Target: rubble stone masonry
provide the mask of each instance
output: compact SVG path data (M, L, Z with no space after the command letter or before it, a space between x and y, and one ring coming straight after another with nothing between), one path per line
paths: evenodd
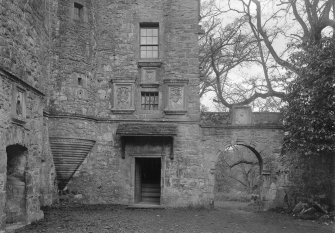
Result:
M43 116L46 100L44 91L48 80L49 42L49 2L43 1L0 1L0 91L0 231L6 223L15 222L15 214L22 212L24 218L19 220L28 223L43 218L43 213L40 209L41 205L51 205L53 197L55 172L49 147L48 138L47 118ZM15 206L11 206L11 199L15 201L9 193L18 193L20 182L22 183L23 192L21 210L15 210ZM22 149L26 151L23 155L20 174L20 181L16 179L18 174L10 164L19 156L16 152Z
M263 197L270 207L275 200L273 189L279 194L282 179L277 177L279 170L277 164L283 136L279 114L265 113L251 113L250 108L238 107L230 114L214 113L200 116L198 46L199 0L98 0L36 0L28 1L0 0L0 214L0 232L11 215L8 196L10 192L7 184L18 178L12 172L13 156L18 161L25 161L24 180L21 172L19 184L26 190L25 205L17 212L24 212L25 222L31 222L44 217L40 206L53 204L58 187L80 195L82 203L93 204L102 203L134 204L138 198L140 176L139 159L151 158L160 159L161 165L159 196L160 204L171 207L184 206L208 206L213 202L214 175L213 171L220 151L233 144L242 144L256 151L263 160ZM158 58L141 58L140 27L158 28ZM25 151L17 156L13 151Z

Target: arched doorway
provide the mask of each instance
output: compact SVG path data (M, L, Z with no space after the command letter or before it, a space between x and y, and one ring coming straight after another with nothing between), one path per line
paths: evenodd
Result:
M262 181L263 160L259 152L254 148L250 146L241 144L235 144L227 147L219 154L215 169L214 194L214 201L216 206L229 205L238 205L238 202L245 204L256 201L260 196ZM235 204L231 203L235 201Z
M5 207L6 221L9 224L19 222L24 222L26 215L26 178L26 174L27 152L28 154L27 148L17 144L11 145L6 147L7 159L7 171L6 194L6 203Z

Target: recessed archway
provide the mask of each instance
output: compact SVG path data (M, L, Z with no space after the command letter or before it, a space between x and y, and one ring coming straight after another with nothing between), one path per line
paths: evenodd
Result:
M263 158L257 150L251 146L242 144L235 144L227 147L219 154L215 168L214 193L214 201L217 206L224 204L226 205L230 201L248 203L252 200L259 198L261 190L262 182Z
M27 148L18 144L6 146L7 160L7 171L6 194L6 203L5 207L6 221L9 224L19 222L24 222L26 217L26 171L27 155L28 151Z

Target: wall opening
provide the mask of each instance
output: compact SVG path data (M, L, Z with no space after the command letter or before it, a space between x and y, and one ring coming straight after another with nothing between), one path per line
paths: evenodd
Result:
M26 213L26 179L25 175L26 171L27 155L27 148L19 145L11 145L6 148L7 156L7 171L6 194L6 202L5 209L6 219L6 223L11 224L9 223L23 222L25 221Z
M74 19L82 21L83 19L84 6L83 5L76 2L74 2Z
M156 204L160 204L161 188L161 158L135 158L135 203L143 203Z
M229 203L230 201L239 202L245 204L252 202L254 202L259 199L262 183L262 179L261 174L263 166L263 160L259 153L252 147L239 144L238 145L230 146L220 153L215 169L215 174L214 193L215 203L217 206Z

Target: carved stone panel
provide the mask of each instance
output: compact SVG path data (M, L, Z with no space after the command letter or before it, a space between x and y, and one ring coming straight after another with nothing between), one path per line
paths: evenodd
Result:
M184 87L178 86L170 86L169 89L169 109L178 110L183 110L184 108Z
M185 104L186 96L186 88L188 81L189 80L181 79L174 79L176 80L170 79L166 79L168 80L164 80L164 82L166 86L166 106L164 112L167 114L172 115L170 114L176 115L185 114L186 112L186 102Z
M252 123L252 114L251 107L249 106L234 106L232 109L232 123L235 125L248 125Z
M141 82L142 84L157 83L157 69L155 68L142 68L141 77Z
M24 123L26 119L26 91L23 89L17 86L14 86L12 98L12 115L13 121L14 121L18 123Z
M122 81L118 80L120 81L114 81L113 86L113 106L112 111L116 113L128 113L134 111L134 81L130 80L128 82L126 81Z
M122 109L127 109L130 107L131 101L131 93L132 91L130 86L118 86L116 89L116 104L117 108Z

